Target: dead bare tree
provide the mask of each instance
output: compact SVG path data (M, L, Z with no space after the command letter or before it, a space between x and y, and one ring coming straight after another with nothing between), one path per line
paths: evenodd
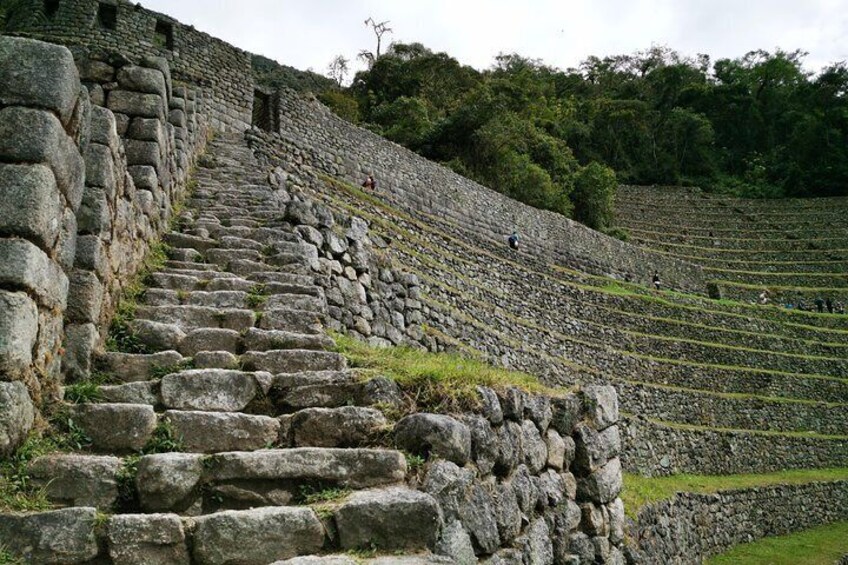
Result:
M370 26L375 35L377 40L376 51L372 52L367 50L363 50L358 54L358 58L365 61L369 67L373 65L377 58L381 56L382 40L384 34L390 34L394 31L387 25L391 22L389 21L376 22L371 16L363 22L366 26Z
M349 65L348 67L349 60L342 55L337 55L328 66L328 71L330 78L334 80L340 88L343 84L345 79L349 71Z

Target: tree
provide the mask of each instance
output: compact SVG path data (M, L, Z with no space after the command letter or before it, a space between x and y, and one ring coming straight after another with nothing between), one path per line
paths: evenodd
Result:
M392 29L388 27L389 21L376 22L371 16L364 21L366 27L370 26L374 34L375 34L377 43L375 52L371 52L366 50L361 50L357 57L367 62L369 68L381 57L382 35L394 33Z
M342 55L337 55L328 66L328 73L330 78L334 80L339 87L341 88L349 71L348 65L349 61Z

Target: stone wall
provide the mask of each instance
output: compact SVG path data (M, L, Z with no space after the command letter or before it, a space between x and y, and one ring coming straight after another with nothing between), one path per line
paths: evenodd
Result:
M623 438L627 448L622 457L624 469L646 476L656 476L683 473L694 473L712 475L773 472L790 469L802 469L836 467L848 467L848 440L823 439L801 435L773 437L765 433L741 431L729 431L703 430L659 424L640 418L623 418L621 424Z
M750 542L765 536L779 536L824 524L845 520L848 515L848 481L810 483L799 485L782 485L725 491L714 494L679 493L673 499L649 506L640 511L637 521L628 531L634 542L633 558L644 564L700 564L704 558L723 552L738 544Z
M357 127L336 116L313 98L307 98L285 89L280 95L280 139L303 156L303 163L359 185L366 174L373 174L378 183L378 193L404 210L418 212L450 220L484 235L504 242L513 229L521 233L523 244L550 263L566 265L593 273L613 276L623 279L628 276L648 282L654 270L658 270L669 287L700 293L706 293L706 282L700 267L652 253L604 235L554 213L527 206L460 176L366 130Z
M152 242L168 228L172 207L185 191L188 172L207 135L196 92L171 87L166 61L150 58L145 66L100 64L102 73L109 69L114 84L107 96L116 112L92 104L87 88L82 87L74 60L67 48L23 38L0 37L0 178L4 193L0 205L0 345L0 452L8 452L24 439L40 409L58 398L64 372L70 380L88 375L94 351L102 344L118 296L140 266Z
M95 54L103 52L119 52L136 62L147 56L162 56L168 61L174 78L189 84L207 89L210 127L220 130L242 131L250 126L254 91L254 83L249 53L176 21L171 17L144 9L140 5L121 0L61 0L55 13L47 15L44 0L30 0L22 5L10 19L10 28L17 34L77 48ZM114 8L115 12L114 28L110 29L101 10ZM88 74L95 74L99 66L95 64Z

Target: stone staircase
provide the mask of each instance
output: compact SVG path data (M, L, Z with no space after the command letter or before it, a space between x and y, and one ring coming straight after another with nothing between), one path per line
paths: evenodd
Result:
M118 563L450 563L429 553L438 538L441 520L435 498L407 486L407 462L403 452L379 447L388 422L378 407L397 405L401 399L396 384L382 377L363 378L348 369L321 326L328 308L322 287L315 283L317 251L295 227L283 221L285 198L268 186L252 154L240 137L222 136L213 141L195 176L198 185L179 221L181 229L166 235L170 258L163 269L154 273L130 323L133 353L105 352L98 364L110 383L99 387L98 399L66 406L76 429L91 440L85 452L51 454L32 461L28 472L61 510L1 516L0 537L6 549L34 563L81 563L96 559ZM389 558L360 559L331 553L362 550L397 553Z

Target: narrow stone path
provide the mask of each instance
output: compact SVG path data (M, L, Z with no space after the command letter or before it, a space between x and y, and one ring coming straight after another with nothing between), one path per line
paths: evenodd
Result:
M180 218L181 229L166 235L171 257L163 269L153 274L131 322L133 346L147 353L107 352L98 363L112 384L100 386L101 399L67 407L76 426L91 439L90 454L54 454L34 460L29 473L64 510L9 518L0 529L17 533L20 543L34 562L80 562L87 552L98 554L95 531L59 547L49 540L50 525L78 521L82 530L99 521L96 511L107 514L106 547L114 563L363 563L347 556L326 557L334 551L369 550L406 553L373 563L449 563L428 553L439 535L439 509L433 497L406 486L407 462L402 452L378 447L388 424L379 407L401 402L396 384L382 377L363 379L348 369L321 326L328 308L322 288L314 282L318 250L284 219L285 201L268 184L241 136L221 136L213 140L196 173L197 187ZM326 555L305 560L294 558L318 554Z

